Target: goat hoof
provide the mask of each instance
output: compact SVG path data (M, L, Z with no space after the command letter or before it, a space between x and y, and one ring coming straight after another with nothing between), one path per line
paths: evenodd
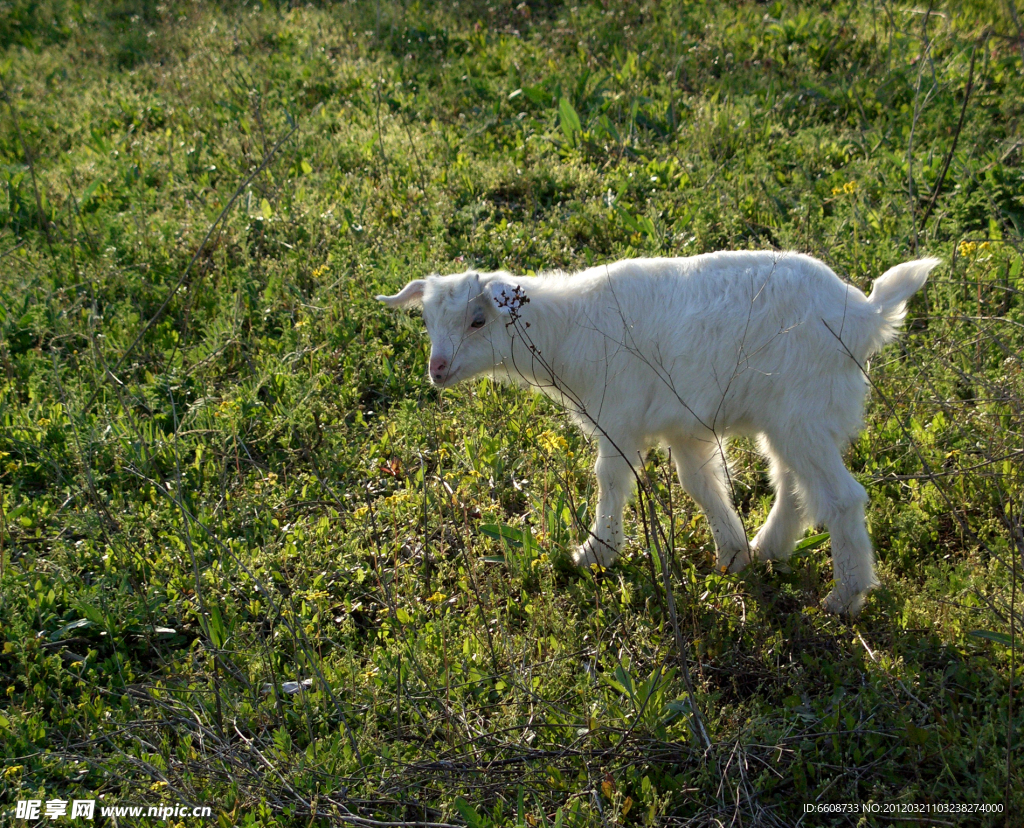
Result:
M770 546L762 546L757 537L750 542L750 554L751 558L767 562L771 561L775 562L776 566L783 564L791 557L793 551L792 548L785 552L779 550Z
M596 564L605 568L610 566L617 557L617 552L607 543L592 537L580 546L573 554L573 561L579 567L584 568Z
M836 586L823 601L823 606L827 612L852 619L858 616L862 609L866 599L867 591L851 593Z
M792 568L788 561L789 555L778 554L769 549L765 549L761 548L756 539L750 543L750 556L751 560L757 560L761 561L769 566L770 570L774 572L787 573L791 572Z
M739 549L734 551L720 551L717 555L717 564L719 568L734 573L741 571L747 567L751 560L750 555L746 549Z

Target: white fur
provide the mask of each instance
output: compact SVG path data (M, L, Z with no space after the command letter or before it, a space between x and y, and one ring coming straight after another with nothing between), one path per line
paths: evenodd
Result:
M808 522L824 523L830 530L835 587L824 602L829 611L855 615L877 581L864 517L865 491L845 467L840 453L861 428L867 382L861 368L869 356L895 337L909 297L920 288L939 259L925 259L896 266L875 281L871 298L841 280L823 263L798 253L718 252L689 258L627 260L573 274L551 273L533 277L474 272L416 280L394 297L377 297L394 308L420 303L431 342L431 380L442 387L486 373L540 390L564 404L579 425L598 440L599 503L590 536L574 555L577 564L611 564L622 545L622 509L632 489L642 454L654 443L669 447L682 484L706 515L716 543L718 565L737 571L754 557L785 561ZM732 435L756 436L768 460L777 498L767 520L749 544L730 497L723 447Z

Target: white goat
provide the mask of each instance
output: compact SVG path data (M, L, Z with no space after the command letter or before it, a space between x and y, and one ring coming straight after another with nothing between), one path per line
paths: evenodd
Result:
M535 388L564 404L579 425L598 440L598 506L589 537L573 555L577 565L611 565L622 544L622 513L644 451L657 442L670 448L682 485L708 518L720 566L739 571L754 557L785 561L808 522L825 523L831 535L834 588L824 601L828 611L856 616L877 581L864 517L865 491L843 464L841 452L861 428L867 382L861 366L897 334L908 298L921 288L938 258L898 264L875 281L870 297L841 280L823 263L804 255L763 251L712 253L689 258L627 260L573 274L552 273L531 277L472 272L414 280L396 295L376 297L392 308L420 305L431 342L430 380L441 388L485 373ZM768 461L776 498L767 520L750 543L730 498L723 445L733 435L756 436Z

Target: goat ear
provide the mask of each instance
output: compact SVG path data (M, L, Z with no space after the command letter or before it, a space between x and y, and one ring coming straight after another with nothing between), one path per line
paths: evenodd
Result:
M513 309L517 309L522 305L521 290L519 285L495 279L488 283L487 288L498 312L505 315L510 315Z
M412 305L422 305L423 297L426 284L426 280L419 279L410 282L397 294L391 296L377 295L376 299L383 302L391 308L402 308Z

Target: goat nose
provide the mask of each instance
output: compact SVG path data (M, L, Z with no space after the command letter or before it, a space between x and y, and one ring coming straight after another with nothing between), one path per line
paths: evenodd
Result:
M429 371L432 376L438 379L443 378L444 374L448 367L448 361L442 357L434 357L430 359L429 366Z

